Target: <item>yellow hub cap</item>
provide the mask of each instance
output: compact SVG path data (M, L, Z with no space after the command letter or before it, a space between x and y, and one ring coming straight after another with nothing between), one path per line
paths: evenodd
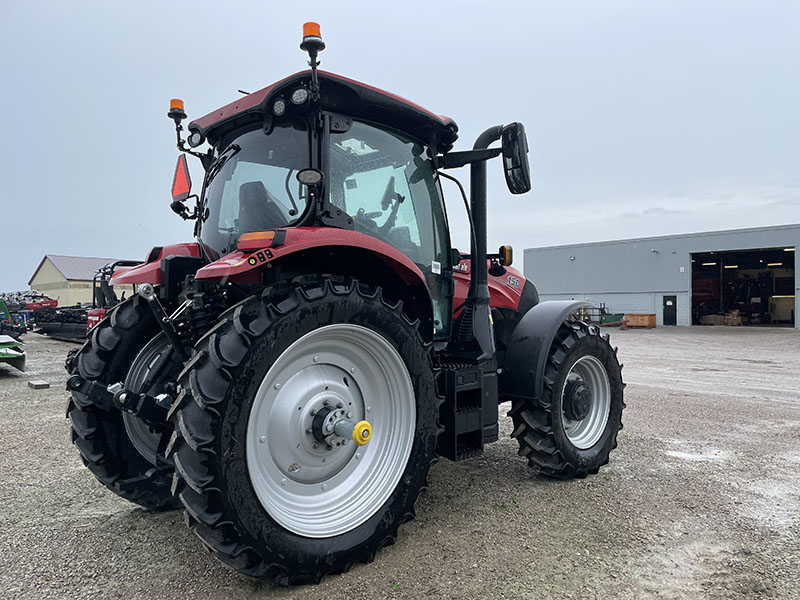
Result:
M360 446L366 445L371 440L372 430L371 424L367 421L364 420L357 422L353 429L352 438L355 443Z

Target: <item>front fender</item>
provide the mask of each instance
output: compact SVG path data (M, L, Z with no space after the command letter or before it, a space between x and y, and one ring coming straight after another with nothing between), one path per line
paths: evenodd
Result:
M580 308L594 306L588 301L549 301L540 303L528 311L522 318L513 331L508 345L499 379L500 394L507 398L536 399L540 398L543 390L543 378L550 347L556 333L561 325L569 315Z
M199 245L195 243L181 243L159 247L155 247L149 252L144 264L132 267L120 267L116 269L109 283L113 285L122 285L148 283L155 285L161 284L162 273L161 268L161 259L172 256L183 256L197 258L201 257Z

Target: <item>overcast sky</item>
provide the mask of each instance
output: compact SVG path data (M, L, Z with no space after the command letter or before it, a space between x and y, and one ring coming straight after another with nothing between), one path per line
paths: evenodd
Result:
M191 120L239 97L237 89L253 91L306 66L299 45L303 21L318 20L328 48L321 54L322 68L392 91L458 121L461 137L455 148L466 150L485 127L515 121L525 123L531 148L533 192L519 197L507 193L498 160L489 164L489 246L511 243L521 264L523 248L611 239L800 222L800 3L793 1L736 1L430 2L256 2L50 2L0 0L0 113L3 141L0 151L2 248L0 291L27 289L27 282L44 253L143 259L151 246L191 240L191 226L169 211L170 188L176 156L173 123L165 115L170 97L183 97ZM455 244L468 247L462 205L454 185L444 183ZM194 181L201 182L200 165L192 164ZM467 185L468 168L455 172Z

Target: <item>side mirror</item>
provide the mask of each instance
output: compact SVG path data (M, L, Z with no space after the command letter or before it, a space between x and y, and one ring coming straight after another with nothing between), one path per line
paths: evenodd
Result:
M530 173L528 157L528 145L523 123L515 122L503 127L502 132L502 146L503 164L507 186L511 194L521 194L530 191L531 187Z

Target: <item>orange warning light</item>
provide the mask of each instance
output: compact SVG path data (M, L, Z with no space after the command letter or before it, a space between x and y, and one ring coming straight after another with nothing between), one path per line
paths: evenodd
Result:
M179 99L171 99L170 102L170 109L172 110L177 109L183 111L184 109L184 104L183 100Z
M310 36L321 37L321 32L319 23L314 22L306 22L303 26L303 36L306 37Z
M275 231L262 231L258 232L251 232L242 234L239 238L237 244L237 249L241 251L251 251L266 248L271 246L275 237Z

